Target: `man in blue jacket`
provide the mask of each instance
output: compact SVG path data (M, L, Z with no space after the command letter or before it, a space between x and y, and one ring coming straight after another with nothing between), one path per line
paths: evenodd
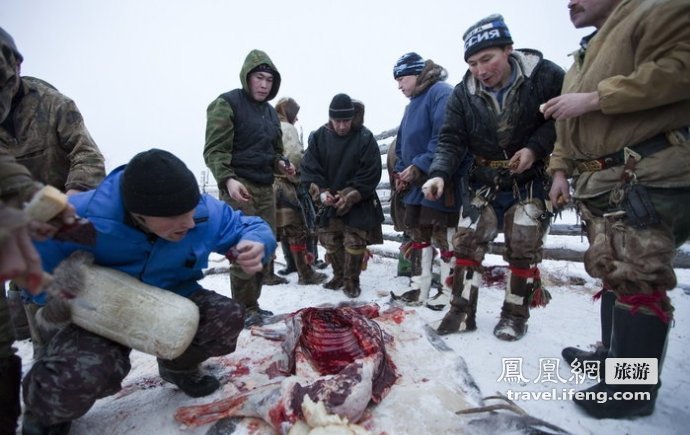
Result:
M208 358L232 353L244 324L244 307L236 301L201 287L199 283L211 252L225 254L248 273L257 273L272 256L276 243L268 223L257 217L248 217L212 197L200 194L195 177L183 162L169 152L153 149L138 154L125 166L117 168L95 189L69 197L78 215L89 219L97 230L97 240L94 246L51 240L37 244L46 271L50 271L77 250L91 252L95 264L119 270L149 284L188 298L199 307L200 318L197 332L189 347L178 357L172 360L158 359L159 373L163 379L176 385L191 397L206 396L220 387L216 377L200 373L200 364ZM67 433L73 420L85 414L97 399L119 392L122 381L130 369L130 349L72 324L67 324L51 338L44 357L35 363L23 381L24 414L23 427L26 433ZM38 316L46 318L60 300L49 300Z
M420 305L427 302L432 282L432 270L434 246L441 252L440 270L441 282L445 284L450 274L452 255L452 236L458 223L460 206L459 189L461 171L456 171L450 183L453 187L446 190L442 198L430 200L424 198L421 187L428 178L429 170L438 142L439 133L444 117L447 100L453 91L452 86L445 81L448 75L446 69L430 60L424 60L418 53L410 52L400 57L393 68L393 75L401 91L410 100L398 130L396 141L396 162L393 175L396 195L402 195L405 206L403 225L412 240L403 249L411 264L410 288L400 296L392 295L411 305ZM446 300L450 293L450 288L446 285ZM429 307L438 306L436 301Z

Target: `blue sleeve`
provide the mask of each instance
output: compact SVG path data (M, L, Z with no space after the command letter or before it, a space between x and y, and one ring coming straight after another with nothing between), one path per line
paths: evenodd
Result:
M71 243L58 241L50 239L42 242L33 242L41 258L42 267L45 272L52 273L62 260L68 257L77 250L84 250L84 246ZM39 305L45 305L47 295L43 292L36 295L31 295L24 290L24 299L27 299Z
M402 157L402 122L399 127L396 135L395 146L395 151L396 159L394 167L393 172L397 173L402 172L405 168Z
M223 255L227 253L229 249L236 245L242 240L247 240L262 243L264 246L264 263L267 263L272 257L277 245L276 240L270 226L262 218L254 216L245 216L241 211L237 211L228 205L214 198L207 198L207 204L212 216L218 216L220 224L217 235L217 240L213 251Z
M449 87L443 86L436 89L431 89L429 97L430 101L428 110L429 114L429 121L431 124L431 135L427 144L426 151L414 158L412 163L423 172L428 175L438 145L439 133L444 120L446 106L448 98L453 89Z

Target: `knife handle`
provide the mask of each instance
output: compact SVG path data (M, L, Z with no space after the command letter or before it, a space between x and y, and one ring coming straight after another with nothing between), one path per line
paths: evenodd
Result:
M34 195L24 209L27 214L33 219L43 222L48 222L65 209L68 200L67 195L50 185L46 185Z

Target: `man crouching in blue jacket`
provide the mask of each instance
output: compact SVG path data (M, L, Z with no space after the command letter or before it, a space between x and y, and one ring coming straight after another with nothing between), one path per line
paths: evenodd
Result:
M197 331L189 347L177 358L169 360L158 359L159 373L163 379L176 385L189 396L199 397L211 394L221 385L214 376L200 373L200 364L210 357L225 355L235 350L237 339L244 325L244 307L231 299L201 287L199 283L211 252L224 254L248 273L260 272L266 259L272 258L276 243L270 227L261 218L245 216L215 198L200 194L195 177L180 159L163 150L152 149L138 154L126 165L113 170L96 189L71 196L69 200L79 216L86 218L94 225L97 235L95 245L89 246L64 241L50 240L37 244L45 270L50 272L63 260L77 250L92 253L95 264L124 272L147 284L167 290L190 299L198 306L200 317ZM131 349L69 323L50 339L43 357L35 363L23 381L24 414L23 433L68 433L72 421L87 413L96 400L118 392L131 367L129 357ZM47 312L60 301L50 298L42 310Z

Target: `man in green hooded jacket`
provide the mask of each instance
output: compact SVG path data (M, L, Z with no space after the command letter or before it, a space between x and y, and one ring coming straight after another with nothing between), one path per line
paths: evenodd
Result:
M275 205L273 187L274 173L294 174L294 168L285 164L280 122L276 111L269 103L278 93L282 77L265 51L253 50L246 57L240 73L241 87L220 95L208 106L207 114L206 140L203 154L206 164L214 176L218 185L221 199L247 215L259 216L268 222L275 235ZM285 279L274 275L272 261L261 272L251 276L233 265L230 272L232 297L246 306L245 326L261 323L263 317L273 314L259 307L258 301L263 284L286 283Z

